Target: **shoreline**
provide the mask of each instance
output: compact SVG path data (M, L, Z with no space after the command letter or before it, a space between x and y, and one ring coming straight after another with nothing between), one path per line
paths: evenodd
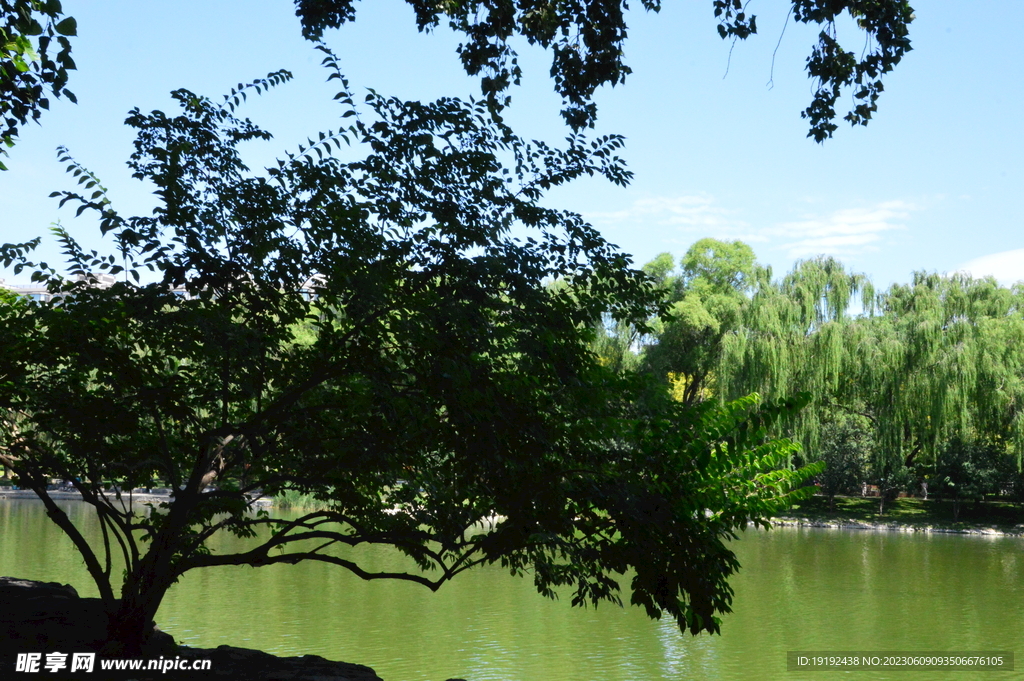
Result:
M769 521L773 527L803 528L807 527L825 529L880 531L908 533L932 533L1024 537L1024 524L1018 524L1011 527L997 527L992 525L960 523L952 525L917 523L905 523L883 520L872 522L860 520L839 518L821 519L796 516L771 517Z
M141 504L162 502L170 499L170 490L164 491L149 492L139 491L121 492L121 498L124 503L137 503ZM31 490L16 490L0 487L0 499L16 499L39 500L38 496ZM49 496L55 500L83 501L81 495L76 491L49 490ZM268 507L273 505L273 499L269 497L259 497L252 501L254 506Z
M805 516L782 516L770 517L769 522L774 527L807 528L914 533L929 533L1024 537L1024 523L1008 526L998 526L968 523L945 524L937 523L909 523L883 520L871 521L837 517L829 518L816 518ZM130 492L131 502L141 504L166 501L169 497L168 492ZM13 490L0 487L0 499L40 500L32 490ZM51 491L51 497L55 500L81 501L80 495L74 491ZM265 507L273 506L273 499L269 497L260 497L254 501L254 505ZM122 494L122 498L128 497L128 494Z

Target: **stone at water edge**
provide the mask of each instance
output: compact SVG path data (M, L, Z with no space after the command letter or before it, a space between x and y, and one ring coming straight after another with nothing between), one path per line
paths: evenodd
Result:
M0 576L0 678L8 679L7 667L13 670L17 652L80 651L99 651L106 642L107 616L99 598L80 598L73 586ZM148 659L180 657L211 660L211 669L207 672L132 673L132 678L139 680L244 679L248 681L382 681L371 668L362 665L333 661L316 656L280 658L261 651L224 646L214 649L178 647L171 636L157 629L143 656ZM56 678L41 672L40 677Z

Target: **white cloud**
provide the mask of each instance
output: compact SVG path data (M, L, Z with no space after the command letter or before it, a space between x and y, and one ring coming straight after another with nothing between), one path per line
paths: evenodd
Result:
M764 230L768 234L793 258L804 258L823 254L841 257L877 250L885 233L905 228L903 223L916 206L903 201L889 201L870 207L837 210L828 216L807 216L803 220L784 223Z
M845 257L879 249L886 233L904 228L904 222L917 207L906 201L888 201L873 206L843 209L827 214L806 214L799 220L773 224L753 225L740 217L740 211L719 206L713 196L703 193L694 195L671 197L651 197L637 200L628 209L602 213L589 213L585 217L597 225L611 227L658 227L671 229L678 238L665 239L688 245L698 238L710 237L726 240L737 239L750 243L762 243L783 251L791 258L805 258L823 254L838 257Z
M970 260L957 268L957 271L964 272L976 278L987 276L993 276L1003 285L1008 286L1024 279L1024 248L991 254Z
M747 241L764 242L767 238L751 230L749 223L736 217L739 211L719 206L711 195L701 194L671 197L649 197L638 199L627 209L610 212L588 212L583 216L596 225L609 227L624 226L653 226L673 228L694 238L712 237L720 239L739 239Z

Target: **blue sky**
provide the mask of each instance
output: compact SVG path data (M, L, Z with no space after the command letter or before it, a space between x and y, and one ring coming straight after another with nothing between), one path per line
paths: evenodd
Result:
M914 270L992 274L1005 283L1024 278L1024 193L1022 111L1024 107L1024 56L1017 45L1024 7L1018 0L987 0L983 5L945 0L920 5L911 33L914 49L887 79L876 117L865 129L842 125L835 138L820 146L809 139L799 113L810 101L812 87L802 68L816 31L790 22L783 33L785 3L752 0L747 10L757 14L760 34L734 47L718 38L710 0L668 1L659 15L632 12L625 58L634 71L624 86L600 90L597 134L620 133L628 138L624 156L636 178L625 190L599 180L585 180L553 192L546 203L580 212L640 264L666 250L678 256L699 238L743 239L780 275L800 259L826 253L869 275L878 287L908 280ZM74 187L54 153L60 144L101 177L117 207L126 214L150 212L153 190L131 178L124 163L131 151L132 133L122 122L130 108L170 110L169 92L181 86L210 97L282 67L293 71L295 80L251 102L242 112L275 134L275 140L250 150L253 165L265 164L316 131L338 126L339 110L316 51L302 39L290 0L99 2L64 0L65 11L79 20L74 52L79 68L69 84L80 104L56 103L38 126L26 126L0 177L0 242L21 241L42 234L58 219L89 247L101 248L94 220L57 207L49 192ZM416 32L411 9L402 0L373 0L357 4L357 22L325 35L357 92L367 88L411 99L474 95L479 86L464 75L454 52L459 39L444 29L425 36ZM521 44L526 82L514 92L510 122L521 135L557 141L566 135L548 73L548 54ZM840 25L838 37L852 47L864 44L853 25ZM37 255L54 265L61 257L49 240ZM26 283L7 271L8 282Z

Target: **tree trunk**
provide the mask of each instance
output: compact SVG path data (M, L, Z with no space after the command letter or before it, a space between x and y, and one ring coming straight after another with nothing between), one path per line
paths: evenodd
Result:
M174 581L169 577L171 570L169 564L157 565L153 562L144 561L137 577L126 583L116 610L108 615L107 644L104 649L106 656L117 655L124 657L137 657L142 655L143 651L153 632L155 624L154 618L167 591Z
M124 657L138 657L151 636L155 625L154 618L167 591L176 580L175 556L182 550L182 528L186 526L191 504L186 500L178 500L172 507L165 525L151 541L149 549L127 577L123 585L119 605L108 618L108 641L103 652L109 656L116 653Z

